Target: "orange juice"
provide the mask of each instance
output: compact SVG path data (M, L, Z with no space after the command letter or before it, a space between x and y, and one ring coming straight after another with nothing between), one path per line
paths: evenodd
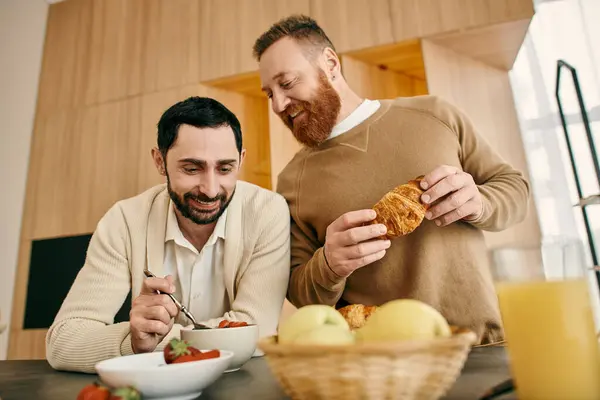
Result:
M504 326L511 371L517 387L517 392L519 400L593 400L600 399L600 358L587 282L583 279L574 280L527 282L502 282L497 284L497 290Z

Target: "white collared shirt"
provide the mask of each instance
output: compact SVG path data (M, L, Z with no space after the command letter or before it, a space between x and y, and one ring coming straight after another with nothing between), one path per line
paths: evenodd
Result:
M343 120L338 123L333 129L328 139L336 137L358 125L368 118L378 110L380 106L380 102L377 100L373 100L365 99L354 111Z
M219 318L230 309L223 278L223 243L226 237L226 227L227 210L221 215L216 224L213 232L200 252L185 238L179 227L175 213L174 204L170 201L166 227L164 261L164 267L165 275L171 275L175 278L176 296L190 311L198 322L212 318ZM185 324L192 324L182 315Z

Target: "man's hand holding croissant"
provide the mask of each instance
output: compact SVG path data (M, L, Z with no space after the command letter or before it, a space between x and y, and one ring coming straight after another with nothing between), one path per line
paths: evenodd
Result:
M459 220L463 220L468 221L477 219L483 212L483 204L480 192L471 175L455 167L443 165L436 168L428 174L424 176L420 183L421 188L426 191L421 196L421 201L426 204L430 205L425 215L425 219L432 220L439 226L445 226Z
M325 260L333 272L340 276L345 277L349 275L355 270L383 258L390 245L390 240L378 240L387 230L385 225L379 224L365 225L376 217L375 211L369 209L347 212L330 224L326 232L326 239L324 247Z

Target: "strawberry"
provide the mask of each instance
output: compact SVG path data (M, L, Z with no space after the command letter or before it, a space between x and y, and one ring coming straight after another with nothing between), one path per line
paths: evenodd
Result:
M220 357L220 351L218 350L209 350L211 351L207 351L200 354L201 359L205 359L216 358Z
M198 352L194 354L184 355L179 357L173 361L173 364L180 363L203 360L207 359L216 358L220 356L220 350L209 350L211 351L202 352L198 351Z
M238 327L245 326L249 325L245 322L241 321L233 321L223 320L219 323L218 328L223 328Z
M227 320L223 320L219 323L218 328L227 328L229 326L230 322Z
M197 361L201 359L200 356L200 354L193 355L189 354L190 355L184 355L177 358L173 361L173 364L184 363L188 362Z
M193 351L194 353L200 351L189 345L186 341L177 338L173 338L165 347L163 351L164 359L167 364L171 364L178 358L185 355L191 355Z
M121 387L113 390L109 399L110 400L141 400L142 398L140 393L133 387Z
M95 382L86 386L82 388L77 397L77 400L110 400L110 392L108 388L99 384Z
M249 325L245 322L241 321L239 322L235 321L231 321L229 324L229 327L239 327L246 326Z

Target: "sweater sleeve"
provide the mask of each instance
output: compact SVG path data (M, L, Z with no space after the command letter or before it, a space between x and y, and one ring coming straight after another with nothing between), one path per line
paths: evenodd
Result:
M262 337L276 334L282 307L285 299L289 281L290 271L290 216L286 201L277 194L270 203L263 206L269 213L254 212L255 220L246 223L260 226L260 233L253 249L250 261L239 280L236 296L231 306L231 310L227 312L220 318L216 318L200 322L211 326L215 326L224 319L232 321L244 321L248 323L256 323L259 327L259 335Z
M288 295L289 301L297 307L313 304L323 304L333 306L338 302L344 291L346 279L336 274L329 266L325 258L323 247L318 247L311 244L314 240L310 240L294 221L291 228L291 266L292 270Z
M334 273L326 261L323 250L323 244L319 242L315 229L311 228L301 217L298 209L299 199L299 176L301 176L303 163L295 159L292 163L292 167L283 171L279 176L277 187L277 191L282 194L289 204L291 219L290 235L291 239L291 274L287 298L294 306L299 307L311 304L324 304L334 306L342 296L345 287L346 279Z
M460 151L460 156L463 170L472 176L481 194L483 203L483 213L475 220L468 222L479 229L490 231L500 231L524 220L527 214L530 191L529 185L522 173L511 166L494 150L486 140L476 129L472 122L461 110L447 102L437 98L436 112L444 124L458 136Z
M130 335L129 322L114 323L114 318L124 302L131 288L131 278L128 257L130 245L128 231L121 211L118 204L110 209L99 222L88 247L86 259L46 336L46 356L49 363L54 369L90 373L95 373L95 364L103 360L123 355L133 354ZM171 337L179 335L180 326L176 324L159 346L163 346Z

